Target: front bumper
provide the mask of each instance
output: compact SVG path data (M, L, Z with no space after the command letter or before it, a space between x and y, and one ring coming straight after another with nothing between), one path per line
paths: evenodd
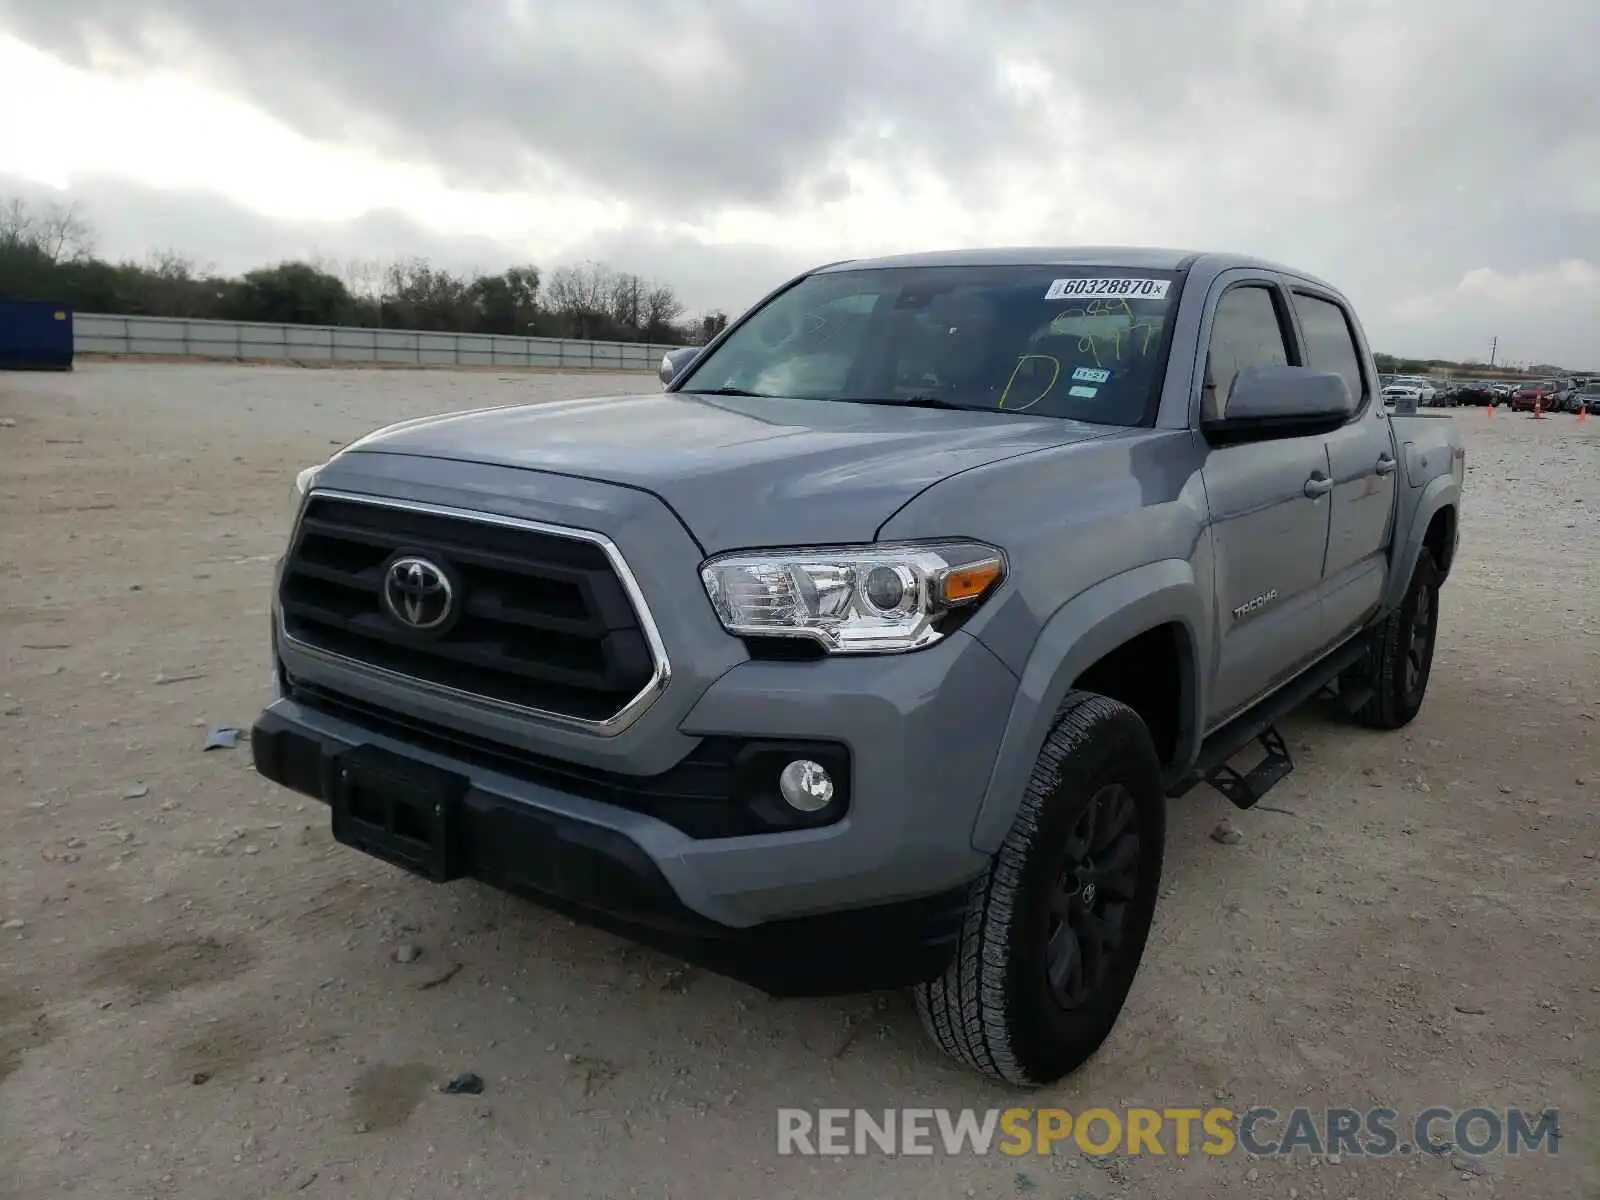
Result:
M411 862L353 836L340 839L432 878L473 877L780 995L827 994L894 987L934 977L945 967L959 928L969 884L989 861L971 846L971 827L994 761L1017 680L981 643L959 631L934 647L911 655L816 662L745 662L721 675L689 709L671 735L692 746L711 739L789 739L843 744L850 753L850 806L842 818L829 825L745 836L697 837L647 812L603 800L543 775L453 749L447 737L423 738L403 726L320 704L314 690L293 688L270 703L252 730L257 768L266 778L334 806L338 830L340 762L355 752L393 756L404 774L440 773L451 808L448 854Z
M888 904L774 921L743 929L722 925L686 907L644 846L623 830L537 805L486 778L472 778L367 740L347 741L269 708L251 729L256 770L271 781L331 805L338 839L438 882L466 876L537 901L557 911L735 978L775 996L818 996L902 987L937 976L948 962L966 910L966 886ZM442 804L432 824L447 835L430 838L426 812L407 821L411 835L398 853L367 820L354 820L340 780L351 757L375 752L403 770L407 780L395 793L421 780L436 784L430 794ZM392 805L406 800L393 793L379 799Z

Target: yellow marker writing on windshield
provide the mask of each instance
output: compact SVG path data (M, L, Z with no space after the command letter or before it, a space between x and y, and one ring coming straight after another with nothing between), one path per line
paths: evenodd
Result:
M1108 350L1112 359L1119 362L1123 359L1125 337L1141 331L1144 335L1142 341L1128 344L1142 358L1150 353L1151 345L1163 327L1160 321L1139 321L1127 300L1122 298L1092 300L1085 307L1063 310L1052 323L1052 330L1071 332L1075 318L1127 318L1129 323L1120 329L1114 328L1096 333L1081 333L1077 348L1080 353L1089 355L1097 366L1104 366L1101 354L1102 348Z
M1053 369L1053 374L1049 383L1035 398L1019 408L1011 411L1025 411L1044 398L1056 384L1060 377L1061 367L1059 360L1052 356L1035 354L1026 354L1019 357L999 400L996 408L1004 408L1011 388L1023 366L1028 360L1039 360L1051 362Z
M1097 299L1090 302L1084 313L1089 316L1116 315L1125 315L1131 319L1135 316L1126 299L1117 299L1111 300Z

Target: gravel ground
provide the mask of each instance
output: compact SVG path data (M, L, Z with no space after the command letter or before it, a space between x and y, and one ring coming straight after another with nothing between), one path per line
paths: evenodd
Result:
M1457 412L1470 451L1462 551L1448 586L1430 700L1406 732L1373 735L1307 709L1285 729L1301 765L1263 810L1239 814L1205 788L1174 804L1167 885L1145 965L1117 1033L1095 1062L1026 1105L1247 1105L1560 1107L1559 1155L1374 1159L1157 1157L778 1158L775 1109L782 1106L1009 1106L1016 1097L956 1069L927 1048L902 996L779 1002L466 882L438 889L333 844L323 810L254 776L247 747L201 752L210 725L248 726L265 695L269 561L280 549L292 472L379 423L440 410L654 387L652 377L93 364L67 376L0 376L0 1197L560 1196L837 1197L1572 1197L1600 1195L1600 898L1597 893L1600 702L1600 422ZM444 1095L436 1085L464 1070L483 1077L482 1095ZM1231 845L1207 836L1226 815L1243 836Z

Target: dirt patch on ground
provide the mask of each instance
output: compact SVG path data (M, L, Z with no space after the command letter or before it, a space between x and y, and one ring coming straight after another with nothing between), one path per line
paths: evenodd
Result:
M0 1084L21 1068L25 1053L43 1046L51 1040L53 1031L49 1021L42 1009L32 1001L16 994L0 992Z
M139 1002L158 1000L184 989L215 983L235 977L249 968L255 956L244 943L219 940L211 935L171 940L153 939L130 944L109 946L93 955L88 962L87 984L96 988L111 987L129 989Z
M1123 1020L1102 1054L1062 1085L1023 1099L961 1072L928 1048L901 996L782 1003L469 883L439 889L336 846L324 810L255 776L247 748L201 750L212 725L249 726L267 688L267 589L294 471L382 423L444 410L654 388L653 377L111 365L61 375L0 377L0 976L0 1196L373 1196L1050 1197L1559 1198L1599 1195L1600 876L1600 423L1457 411L1470 451L1461 558L1444 592L1438 658L1423 714L1400 735L1373 735L1309 706L1284 727L1299 766L1263 810L1240 814L1203 788L1172 806L1166 885L1150 947ZM997 1106L1019 1103L1083 1109L1096 1105L1560 1107L1564 1134L1559 1155L1265 1160L1206 1156L784 1159L774 1152L779 1106ZM439 1094L436 1084L469 1070L484 1078L482 1096ZM1244 837L1226 846L1207 836L1225 815Z
M405 1123L426 1096L436 1076L435 1068L423 1063L390 1064L380 1063L364 1068L357 1076L351 1090L351 1115L356 1133L395 1129Z

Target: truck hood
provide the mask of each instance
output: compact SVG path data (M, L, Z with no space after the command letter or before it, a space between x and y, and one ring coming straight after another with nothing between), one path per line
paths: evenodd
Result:
M708 553L767 545L869 542L886 519L922 490L956 473L1018 455L1119 432L1116 428L1042 417L783 398L711 397L671 392L492 408L413 420L379 430L346 448L344 454L403 454L556 473L636 488L656 495L673 509Z

